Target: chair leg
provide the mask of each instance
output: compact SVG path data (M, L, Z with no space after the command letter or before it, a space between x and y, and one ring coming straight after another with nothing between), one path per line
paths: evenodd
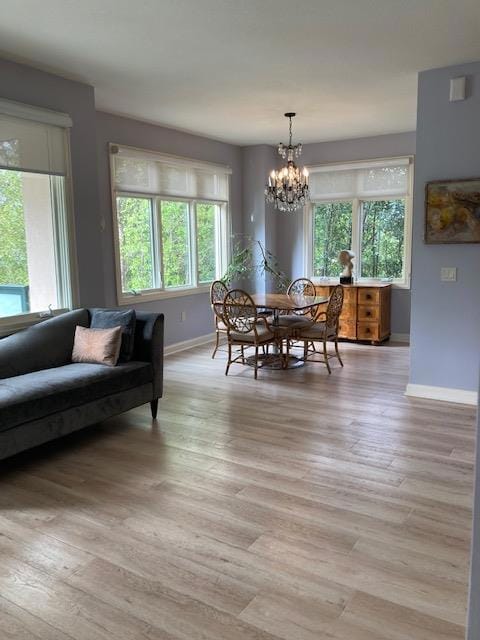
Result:
M150 402L151 411L152 419L156 419L157 415L158 407L158 397Z
M228 356L225 374L227 376L228 374L231 362L232 346L230 340L228 342Z
M255 357L254 372L254 376L255 380L257 379L258 375L258 361L259 349L258 345L255 345Z
M284 369L288 368L289 355L290 351L290 340L287 336L286 341L286 353L283 359L283 367Z
M327 342L325 338L323 341L323 352L325 364L326 364L329 375L331 374L331 369L328 358L327 346Z
M245 360L244 345L241 345L241 352L242 360L242 364L245 364Z
M219 331L216 331L216 342L214 350L212 354L212 359L214 359L217 351L219 347Z
M304 340L304 347L303 351L304 351L303 355L304 361L307 361L308 357L308 344L309 344L307 340Z
M338 341L336 337L334 342L335 346L335 349L336 355L338 359L340 364L342 367L344 366L341 358L340 355L338 347Z

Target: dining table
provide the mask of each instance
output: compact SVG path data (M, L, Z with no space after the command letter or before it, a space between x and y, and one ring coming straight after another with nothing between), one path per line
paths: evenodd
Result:
M273 315L272 326L280 326L280 313L307 313L309 309L328 303L329 296L308 296L301 294L263 293L254 293L251 297L257 309L271 311ZM274 353L259 356L262 361L262 366L267 368L278 369L285 368L285 356L282 356L274 346ZM286 364L286 368L297 368L304 364L303 360L293 355L290 355Z

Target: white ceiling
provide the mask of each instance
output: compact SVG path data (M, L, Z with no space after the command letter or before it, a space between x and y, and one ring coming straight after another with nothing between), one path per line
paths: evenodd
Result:
M293 137L304 142L340 139L414 130L416 115L416 73L421 70L480 59L480 0L136 0L0 0L0 55L95 85L97 108L240 144L275 143L286 138L287 128L283 112L297 111Z

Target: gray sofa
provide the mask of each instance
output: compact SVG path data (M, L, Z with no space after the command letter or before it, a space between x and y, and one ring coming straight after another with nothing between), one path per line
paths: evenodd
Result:
M92 312L87 309L79 309L48 320L0 340L0 460L22 451L88 426L147 402L151 403L152 418L156 417L158 402L163 390L163 315L137 312L136 320L133 359L113 367L98 364L70 363L76 326L89 327Z

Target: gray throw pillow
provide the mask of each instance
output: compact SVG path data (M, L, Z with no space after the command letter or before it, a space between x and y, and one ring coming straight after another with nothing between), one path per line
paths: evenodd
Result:
M109 310L100 308L90 310L91 316L90 328L108 329L120 326L122 329L122 339L120 351L119 362L127 362L131 360L134 348L135 327L136 321L136 314L135 310Z

